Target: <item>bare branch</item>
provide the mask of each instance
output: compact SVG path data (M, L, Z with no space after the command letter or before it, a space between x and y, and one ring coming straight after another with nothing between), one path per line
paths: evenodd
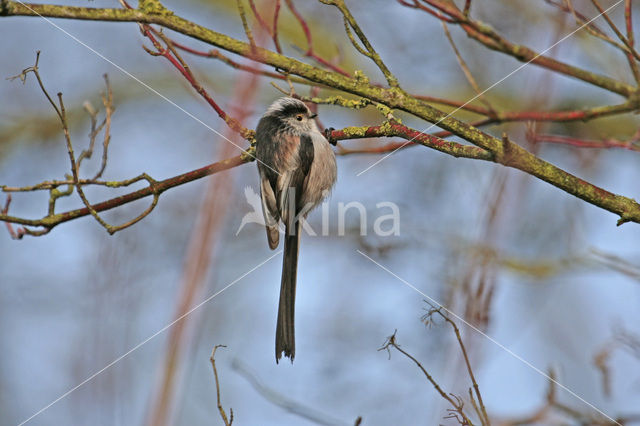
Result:
M453 407L452 412L449 417L456 418L461 425L468 425L472 426L473 424L463 409L464 405L461 399L452 394L446 393L432 376L428 372L416 358L401 348L399 344L396 341L396 331L394 334L388 337L387 340L379 350L387 350L390 357L390 348L394 348L415 363L442 398L446 400Z
M230 407L230 414L228 418L227 415L221 403L221 394L219 382L218 374L215 361L215 354L218 348L226 348L226 345L216 345L213 349L210 357L210 361L213 369L215 381L216 388L217 402L217 406L221 417L225 425L226 426L231 426L233 422L233 411Z
M345 426L347 423L334 418L330 415L320 411L312 407L307 406L284 395L271 388L261 381L258 376L254 373L243 363L239 359L234 359L232 363L232 368L239 374L246 379L257 392L268 401L288 412L295 415L317 424L329 426Z
M242 23L243 28L249 42L253 49L255 50L256 44L250 27L247 21L246 14L241 0L237 0L238 13L239 13ZM252 0L250 0L250 1L253 6Z
M518 169L547 182L577 197L614 213L620 217L618 225L629 221L640 222L640 206L635 200L608 192L576 177L552 165L536 156L509 139L508 143L481 131L476 127L460 121L395 87L385 88L371 83L361 74L353 78L341 74L316 67L259 47L254 49L248 44L198 25L171 13L150 13L140 9L106 9L30 4L4 0L2 16L39 16L80 19L138 22L145 24L157 24L226 50L269 65L298 76L316 84L328 85L335 89L374 101L430 122L490 153L494 162ZM530 49L508 42L487 25L467 17L453 2L442 0L424 0L425 4L436 9L444 16L449 16L471 36L484 44L524 61L530 61L556 72L572 76L594 85L628 97L628 102L638 108L640 101L635 95L636 89L632 86L537 54ZM322 0L329 4L341 5L343 0ZM356 34L360 37L354 26L350 25Z
M454 331L466 366L468 375L472 383L473 389L473 393L470 391L472 403L474 392L477 399L479 407L475 407L483 425L489 425L490 423L482 397L469 360L465 346L463 342L459 328L453 320L447 315L442 312L442 307L435 308L431 303L425 300L425 303L429 304L431 308L425 316L423 316L423 321L430 323L434 314L437 314L450 324Z
M398 87L398 82L396 78L386 66L379 55L375 50L366 37L355 19L345 4L344 0L320 0L323 4L332 5L338 8L344 17L345 29L353 45L359 52L373 60L373 61L384 75L390 87ZM364 49L360 47L354 38L351 29L355 32L364 47Z
M467 80L477 95L479 100L484 103L488 110L491 115L495 115L495 111L489 102L484 95L460 53L451 35L446 22L442 20L442 24L445 35L451 46L455 54L459 64Z

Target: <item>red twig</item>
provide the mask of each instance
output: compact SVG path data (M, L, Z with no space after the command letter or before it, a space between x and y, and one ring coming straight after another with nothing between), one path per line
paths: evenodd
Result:
M276 79L282 80L286 79L286 76L280 73L265 70L235 61L223 54L217 49L212 49L208 51L198 50L172 40L170 41L176 48L197 56L212 58L220 60L235 69L257 74Z
M294 6L292 0L285 0L286 5L294 16L298 21L305 35L307 42L307 49L306 56L310 56L313 54L312 39L312 35L308 25L306 21Z
M148 25L141 25L144 34L153 44L157 52L153 52L147 48L144 49L152 55L165 57L182 75L201 96L216 112L225 122L230 128L240 134L243 138L249 139L253 133L243 126L235 119L227 114L214 100L196 79L185 62L180 58L174 49L171 41L160 32ZM157 36L163 40L167 46L163 47L161 43L154 37Z
M561 144L584 148L594 148L598 149L619 148L635 151L640 151L639 136L637 133L633 138L627 141L622 141L614 139L606 139L601 141L581 139L567 136L544 134L536 134L533 139L535 142L539 142Z
M615 79L594 73L541 54L523 45L517 45L504 38L490 27L465 15L451 0L422 0L423 3L427 4L446 16L441 17L433 10L427 10L414 0L414 5L409 4L404 0L397 0L402 4L406 6L420 9L448 22L459 24L468 36L489 48L509 55L522 62L534 64L560 74L576 78L590 84L624 96L629 97L636 91L635 87ZM636 57L637 52L630 50Z
M471 0L466 0L463 12L465 16L469 16L468 15L470 11L471 5Z
M584 121L636 111L639 107L638 102L633 99L622 104L601 106L585 109L557 111L512 111L498 112L492 111L487 108L449 99L420 95L414 95L415 98L431 103L446 105L477 114L486 116L488 119L473 125L475 126L520 121L553 122L561 122Z
M569 14L573 15L577 23L581 25L586 25L586 29L594 32L596 36L603 38L609 38L604 31L599 28L594 22L589 22L590 18L579 12L572 7L569 7L570 3L563 3L557 2L553 0L545 0L545 2L557 8L563 12Z
M260 25L270 36L271 37L273 37L273 33L272 30L258 11L256 6L254 2L254 0L249 0L249 4L252 11L257 20Z
M363 154L379 154L391 152L416 145L412 142L408 143L405 141L399 141L397 142L393 142L383 145L374 147L358 148L344 148L343 146L339 146L338 155Z
M305 55L313 59L318 63L333 71L341 74L347 77L351 77L351 76L347 71L340 67L326 60L314 53L313 53Z
M274 11L273 26L272 36L274 43L277 52L281 54L282 52L278 36L278 22L280 14L281 0L276 0Z
M413 0L413 3L409 3L408 1L404 0L397 0L400 4L411 8L418 9L422 10L443 21L449 23L453 23L457 22L456 20L446 17L438 10L434 10L418 2L418 0Z
M12 239L21 239L25 233L23 228L21 228L16 232L13 228L12 224L9 222L5 222L8 231ZM7 216L12 199L11 194L8 194L6 200L4 208L0 212L2 214Z
M337 72L345 76L350 77L349 73L343 69L319 56L314 51L313 46L312 35L308 24L302 15L297 10L294 6L292 0L285 0L285 3L300 25L305 35L307 42L307 49L305 56L312 58L318 63L335 72Z
M634 56L632 52L635 52L634 45L634 35L632 21L632 13L631 0L625 0L625 18L627 37L627 44L631 52L626 52L625 54L637 84L640 84L640 70L636 61L637 58Z
M627 35L627 39L629 43L631 48L633 48L635 43L634 38L634 33L632 19L632 0L625 0L625 18Z
M314 60L323 66L335 72L337 72L345 76L350 77L349 73L343 69L333 64L315 53L313 49L312 35L308 24L304 18L294 6L292 0L285 0L285 3L296 19L300 24L307 40L307 50L304 55ZM277 1L275 6L273 28L268 25L265 20L259 12L255 4L254 0L249 0L250 7L260 26L267 32L274 42L278 52L281 53L281 47L279 41L277 27L281 5L280 0Z

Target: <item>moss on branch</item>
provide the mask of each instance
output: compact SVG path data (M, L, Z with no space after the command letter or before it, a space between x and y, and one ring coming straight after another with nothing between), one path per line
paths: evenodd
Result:
M161 13L153 13L138 9L109 9L33 4L22 4L12 1L1 1L0 16L40 16L56 18L103 21L134 22L156 24L222 49L274 67L312 82L327 86L382 104L389 108L403 111L425 120L451 132L486 152L483 156L490 156L491 160L509 167L513 167L547 182L566 192L618 215L621 223L628 221L640 223L640 205L633 199L613 194L595 186L541 159L513 142L496 138L445 113L410 95L399 87L384 88L370 83L367 79L351 77L316 67L278 53L257 47L204 27L166 11ZM586 79L583 73L587 71L568 68L554 63L551 69L580 78L600 86L614 85L610 89L618 93L630 95L629 86L619 83L614 84L592 73ZM521 47L516 46L525 60L533 53L522 51ZM430 137L418 131L415 139ZM393 129L388 130L384 136L393 136ZM547 59L539 56L534 64ZM438 144L432 143L429 147L436 149Z

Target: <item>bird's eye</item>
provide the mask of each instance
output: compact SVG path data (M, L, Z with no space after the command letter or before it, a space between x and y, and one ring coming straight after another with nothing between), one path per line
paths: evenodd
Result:
M296 114L296 118L298 121L302 121L303 120L303 116L302 114L298 114L297 116Z

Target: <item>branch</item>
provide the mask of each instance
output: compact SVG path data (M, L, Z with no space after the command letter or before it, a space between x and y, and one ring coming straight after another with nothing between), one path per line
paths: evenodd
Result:
M531 63L558 73L572 77L621 95L628 98L638 90L630 85L606 76L591 72L576 66L570 65L539 53L528 47L512 43L503 37L487 24L470 18L451 1L445 0L423 0L449 17L453 23L458 23L467 35L490 49L502 52L513 57L522 62Z
M349 73L340 67L326 60L314 53L312 36L308 25L306 21L293 5L293 0L285 0L286 5L299 23L305 35L307 42L307 50L304 56L310 57L320 64L331 70L343 75L349 77Z
M633 98L623 103L614 105L605 105L588 108L570 110L548 111L492 111L491 109L470 104L466 102L458 101L423 95L413 95L414 98L430 103L450 106L459 110L463 110L485 116L489 119L481 125L492 124L499 124L511 122L525 122L529 121L542 122L570 122L579 121L586 122L595 119L634 112L638 109L639 105L638 101ZM479 124L473 124L476 128Z
M278 24L280 13L281 4L281 0L276 0L276 3L274 7L273 28L273 41L277 52L282 54L282 50L280 45L278 31Z
M93 153L96 138L104 128L104 133L102 145L103 146L101 164L100 168L91 180L94 181L101 178L106 168L108 157L108 148L110 140L111 117L115 109L113 102L113 95L107 74L103 75L107 89L106 93L101 95L102 100L105 111L105 118L99 126L97 118L98 113L89 102L85 102L83 106L91 118L91 129L89 135L90 140L88 149L82 151L78 159L78 168L80 168L82 161L86 158L90 159Z
M397 79L383 62L380 56L375 50L366 37L364 33L351 13L343 0L320 0L323 4L332 5L339 9L343 16L344 17L345 29L352 43L357 50L365 56L369 57L378 67L385 77L390 87L398 87L398 83ZM366 50L363 50L355 40L351 32L351 28L355 32L361 42Z
M401 137L412 143L422 145L439 151L455 157L459 157L476 159L488 161L493 161L493 155L489 152L475 146L468 145L464 145L454 142L445 140L432 135L423 133L392 120L381 125L377 126L349 127L339 130L333 130L330 135L331 139L338 140L383 137ZM410 142L404 142L398 149L402 147L407 146Z
M150 13L139 10L87 8L78 7L29 4L23 5L17 2L4 0L0 12L3 16L41 16L87 20L134 22L157 24L223 49L272 66L311 81L378 102L390 108L401 110L432 123L458 136L491 153L495 162L523 171L553 185L570 194L618 215L620 224L630 221L640 223L640 206L635 200L611 193L574 176L537 157L520 146L507 139L497 139L413 97L397 87L385 88L371 84L364 78L350 78L335 72L327 71L271 51L257 47L257 55L252 55L251 45L201 26L168 12ZM608 78L595 75L566 65L553 62L552 69L573 75L586 81L628 96L636 91L633 87ZM518 46L515 51L522 52L522 57L527 57L534 53ZM546 64L544 57L539 57L537 64ZM469 24L476 33L488 38L487 34L479 33ZM430 3L440 3L435 0L424 0ZM629 100L638 103L635 96ZM460 12L461 19L465 19L464 14ZM484 26L484 30L493 33Z
M632 52L636 52L635 49L635 45L633 25L632 18L632 7L631 0L625 0L625 23L627 35L627 45ZM640 70L634 56L631 52L626 52L627 58L633 74L637 85L640 85Z
M269 387L239 359L232 360L232 369L245 378L258 393L268 401L288 412L316 424L330 426L343 425L346 423L331 416L312 407L307 406Z
M601 140L603 141L582 139L562 135L540 134L535 134L533 138L535 142L562 144L582 148L593 148L600 149L619 148L634 151L640 151L640 134L637 132L631 139L624 141L612 138Z
M223 160L198 169L163 180L157 181L151 186L95 204L91 204L91 208L96 212L100 212L112 209L152 195L158 196L167 190L219 172L233 168L246 163L252 161L252 157L245 155L238 155L238 156ZM47 232L59 224L91 214L88 207L81 208L61 213L47 215L41 219L27 219L10 216L7 214L0 214L0 221L28 226L45 228Z
M215 362L215 354L218 348L222 347L226 349L226 345L216 345L213 349L210 357L210 361L213 369L215 382L216 386L217 404L218 409L225 426L231 426L233 422L233 411L230 407L230 415L231 416L227 417L226 413L221 403L221 395L219 382L217 370Z
M246 15L243 4L242 5L242 0L237 0L237 4L239 16L240 16L243 28L248 40L249 40L252 49L255 49L256 45L253 35L252 31L247 20Z
M170 38L172 45L176 48L197 56L206 57L220 60L222 62L235 69L276 79L284 80L288 77L280 73L265 70L235 61L221 52L217 49L212 49L207 51L195 49L178 42ZM296 77L289 77L292 82L295 83L308 85L313 84L306 80Z
M489 425L490 421L476 380L468 357L466 349L461 336L460 331L457 325L449 316L442 313L443 306L436 308L429 302L425 300L425 302L432 306L432 307L422 319L427 324L431 323L433 314L437 314L452 326L464 360L470 380L471 380L474 392L479 404L479 409L475 404L473 395L470 391L471 400L476 408L477 413L481 419L483 425Z
M553 0L544 0L549 4L556 7L563 12L570 14L574 17L576 24L587 31L591 35L605 42L626 53L630 53L628 49L624 44L614 40L598 27L592 19L588 18L583 14L575 10L571 1L572 0L563 0L563 3L559 3Z
M216 112L220 118L224 120L227 125L245 139L250 141L253 137L254 133L243 126L234 118L228 115L214 100L207 91L197 80L184 60L183 60L174 47L171 40L162 33L154 29L148 25L141 25L143 34L153 43L156 53L143 46L147 52L154 56L163 56L174 66L196 91ZM154 35L161 39L165 43L166 48L161 45Z
M401 348L399 344L396 341L396 331L394 334L388 337L387 340L379 350L387 350L390 357L390 348L394 348L415 363L438 393L442 397L454 408L447 411L453 412L461 425L468 425L472 426L473 424L463 409L464 405L461 399L455 395L446 393L437 382L422 365L416 358Z
M454 53L456 57L460 67L467 80L477 95L476 98L480 100L487 108L491 115L495 115L495 112L488 100L484 96L484 92L480 90L480 88L469 68L466 62L463 58L454 41L451 35L446 22L445 21L441 21L444 32L446 37L449 42Z

